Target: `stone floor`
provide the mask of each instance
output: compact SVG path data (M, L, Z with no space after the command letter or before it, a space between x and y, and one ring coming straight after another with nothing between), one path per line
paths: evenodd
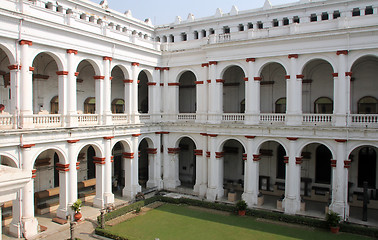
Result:
M94 208L90 202L82 206L83 221L76 225L75 226L75 234L74 236L84 240L93 239L107 239L92 234L96 225L96 219L100 212L98 208ZM69 227L69 223L62 225L52 222L52 218L56 217L54 213L53 213L36 216L40 225L47 227L46 231L41 233L33 239L59 240L64 239L68 239L70 235ZM348 221L358 224L378 227L378 210L369 210L368 215L368 221L366 222L362 221L362 208L354 207L350 207L350 217ZM326 203L315 202L306 200L306 211L300 212L297 215L304 215L316 218L324 219L325 215L325 209ZM168 196L178 198L183 196L195 199L200 199L191 189L183 187L179 187L173 190L167 191ZM281 211L277 209L276 202L279 197L266 195L264 198L264 204L257 208L272 211ZM122 198L119 194L115 193L115 206L120 207L129 203L129 200ZM3 231L2 240L10 240L17 239L7 235L7 227L3 227ZM218 201L231 204L234 202L230 202L225 197ZM153 193L147 195L153 196Z

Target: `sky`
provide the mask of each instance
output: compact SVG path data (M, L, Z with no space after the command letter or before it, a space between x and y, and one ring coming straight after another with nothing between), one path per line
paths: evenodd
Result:
M213 1L205 0L108 0L109 8L113 9L119 12L123 13L128 10L131 10L132 16L138 19L143 20L150 18L155 26L156 25L168 24L174 22L176 16L181 16L182 20L186 20L189 13L193 13L195 18L209 17L215 14L217 8L221 9L223 13L229 13L234 4L240 11L253 9L263 7L265 0L212 0ZM300 0L270 0L272 6L295 2ZM99 3L102 1L100 0L91 0L92 2Z

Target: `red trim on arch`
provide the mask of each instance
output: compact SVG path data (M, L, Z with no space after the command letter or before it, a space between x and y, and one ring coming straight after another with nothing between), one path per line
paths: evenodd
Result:
M200 65L202 66L200 67L209 67L209 63L204 63Z
M32 41L26 40L20 40L19 43L21 45L27 45L32 46Z
M294 58L298 59L296 58L298 58L298 54L289 54L288 57L289 59Z
M63 75L68 75L68 71L57 71L56 74L60 76Z
M67 49L66 52L70 54L72 53L76 55L78 54L78 51L73 49Z
M108 140L110 140L114 138L114 136L109 136L107 137L103 137L103 139Z
M256 58L248 58L247 57L246 62L255 62L256 60Z
M338 55L348 55L348 50L340 50L335 53Z
M112 61L112 57L109 57L105 56L104 55L103 60L107 60Z
M68 143L75 143L81 141L79 140L67 140Z
M24 144L19 147L26 149L24 148L30 148L36 145L34 144Z

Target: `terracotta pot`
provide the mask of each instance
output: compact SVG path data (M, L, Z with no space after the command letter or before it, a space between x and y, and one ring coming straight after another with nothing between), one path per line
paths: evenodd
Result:
M238 210L238 215L241 216L245 216L246 210Z
M82 216L81 212L76 212L74 216L75 221L79 221L82 217Z
M340 228L339 226L335 227L330 227L331 232L334 233L338 233Z

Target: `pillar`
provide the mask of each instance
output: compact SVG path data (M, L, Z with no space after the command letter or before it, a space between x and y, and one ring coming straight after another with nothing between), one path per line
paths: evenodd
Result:
M161 68L162 73L161 86L162 86L161 91L162 96L161 100L161 104L163 115L164 113L163 117L165 120L169 120L169 110L168 105L169 101L168 90L168 82L169 78L168 73L168 68Z
M200 161L200 165L197 165L197 167L201 167L202 168L201 173L202 174L201 179L199 190L199 196L201 197L205 197L207 191L208 183L208 160L207 156L208 144L208 137L206 133L201 133L201 143L200 147L202 147L202 161Z
M207 121L208 98L207 90L208 92L207 86L208 72L209 64L205 63L200 66L202 66L202 70L200 73L200 79L199 79L195 82L196 86L196 102L197 106L196 115L197 115L196 122L203 123Z
M125 108L125 112L128 116L128 122L131 123L132 105L132 100L133 102L132 95L132 84L133 80L129 79L125 79L124 81L123 79L124 85L124 90Z
M111 64L112 58L110 57L103 57L104 75L104 97L103 116L103 120L105 125L111 125L112 123L112 118L111 113L112 115L111 108Z
M203 150L199 149L195 149L194 152L196 164L196 178L194 188L193 188L195 193L199 194L200 190L200 187L203 181L203 176L202 171L204 170L202 166L203 160Z
M131 114L132 122L135 123L139 123L138 101L138 81L139 67L139 63L133 61L131 69L132 79L133 80L131 83L132 88L131 92L132 92L131 110Z
M248 71L245 81L246 79L245 96L245 123L247 124L251 124L255 125L259 123L260 105L260 81L261 79L256 77L255 63L256 59L254 58L247 58L246 61L248 65Z
M65 219L66 219L69 214L68 205L69 189L68 191L69 179L68 177L69 173L69 163L66 164L62 163L57 163L56 166L56 170L58 170L59 174L59 206L56 212L58 218Z
M347 173L345 170L345 165L344 161L346 161L346 144L347 140L343 139L336 139L337 144L336 151L336 160L331 160L332 174L332 198L331 203L329 209L339 214L344 220L348 217L349 211L349 206L347 200L347 193L348 181L345 175Z
M148 82L149 89L148 94L149 92L149 104L150 108L149 109L152 121L157 122L161 120L160 107L160 82L161 68L157 67L156 67L153 73L153 82Z
M68 151L69 169L68 173L69 181L68 179L69 184L68 205L70 206L76 201L78 197L77 178L77 171L79 167L79 162L77 162L77 145L76 143L80 140L67 140L68 144ZM69 212L73 215L73 211Z
M59 71L55 73L58 75L58 86L59 94L58 92L59 104L59 115L60 113L62 117L61 121L62 126L65 126L66 122L65 118L67 114L67 81L68 71Z
M105 172L104 177L104 202L105 206L110 206L114 204L114 195L112 192L112 155L111 142L112 138L115 138L112 136L108 136L110 137L106 137L102 138L104 139L105 164L104 168Z
M258 201L259 187L258 189L259 177L259 165L260 155L254 152L257 150L254 150L255 146L254 141L255 136L245 136L247 139L247 158L245 166L244 185L244 193L242 194L242 198L247 204L250 207L257 205Z
M20 76L21 74L19 89L20 87L20 104L21 126L24 128L28 128L33 127L33 118L32 120L33 108L32 104L33 102L33 84L32 77L34 68L31 65L29 57L30 53L29 46L32 46L32 42L25 40L20 40L19 43L21 46L21 51L20 62L21 66L20 71Z
M157 148L149 148L147 149L148 157L148 174L149 178L146 185L148 189L149 188L158 187L160 184L160 178L158 174L158 170L160 166L157 163L156 165L157 159L156 157L157 153Z
M22 237L22 229L21 224L22 226L21 220L22 204L22 200L21 195L22 197L21 191L23 190L19 190L17 194L17 198L16 199L12 201L12 221L9 226L9 231L10 235L15 237L20 238Z
M220 123L222 118L221 114L222 110L221 106L223 106L223 92L222 94L223 81L219 78L217 82L216 75L217 68L216 70L217 61L210 61L209 64L209 95L208 93L209 99L208 98L209 103L208 120L211 123Z
M134 153L132 152L125 152L123 153L124 169L124 174L123 174L125 178L125 186L123 190L122 191L122 195L128 198L128 199L132 199L135 195L135 194L132 188L132 181L134 172L132 170L134 162Z
M134 156L132 168L133 173L132 176L133 177L132 182L132 187L133 191L135 194L139 192L141 192L141 187L139 184L139 173L138 162L139 154L134 154ZM133 134L132 137L132 148L134 153L138 153L139 142L139 138L138 137L142 134Z
M213 201L217 199L219 200L224 195L223 184L223 153L221 152L216 152L216 140L217 134L208 134L209 138L210 136L209 143L209 151L210 157L209 155L208 176L208 187L206 196L208 200Z
M17 116L20 114L20 65L14 64L16 65L11 65L7 67L10 71L10 80L11 98L11 105L9 110L10 114Z
M164 188L168 188L169 184L169 179L170 175L169 164L168 147L168 136L169 132L159 132L156 134L161 134L162 147L161 154L163 161L163 182Z
M173 189L181 185L181 183L179 179L179 153L180 149L178 148L168 148L168 156L167 167L164 171L165 175L167 172L168 176L168 177L166 181L164 182L164 186L169 189ZM168 172L165 171L168 170Z
M29 144L31 145L25 145L21 146L22 168L27 171L32 171L32 178L24 187L22 191L22 216L21 220L23 227L23 234L26 239L28 239L38 234L38 220L34 216L35 207L34 206L34 182L35 174L36 170L32 169L33 167L32 163L33 163L31 147L35 145Z
M99 208L103 208L105 204L104 200L105 190L105 158L97 157L93 157L93 163L95 164L96 178L96 194L93 201L93 206Z
M104 111L104 81L105 77L103 76L93 76L93 77L95 81L95 98L96 104L95 109L96 107L96 113L98 116L98 124L100 124L100 126L103 122L102 115Z
M297 64L298 54L289 54L288 56L290 63L289 75L286 76L287 82L286 89L287 107L286 114L287 112L286 120L286 124L291 126L300 125L302 122L302 110L301 112L302 106L302 91L301 80L298 85L297 76Z
M347 49L342 51L337 51L338 59L338 73L333 73L334 79L334 122L335 126L346 126L346 118L348 111L349 107L348 96L348 92L349 92L347 88L348 86L346 74L347 70L347 57L348 53Z
M295 154L296 148L296 142L297 138L288 137L289 142L289 146L288 157L285 157L286 165L285 193L285 197L283 201L283 205L284 207L285 213L290 214L294 214L300 210L300 204L301 200L300 195L300 163L299 166L296 162L296 158Z
M66 122L67 126L71 127L75 127L78 125L77 114L77 102L76 83L76 79L79 73L75 72L76 70L74 63L75 65L75 55L77 55L78 51L73 49L69 49L65 52L67 52L67 68L68 72L67 79L67 115Z
M168 114L172 116L171 121L175 121L177 120L177 116L179 112L179 108L178 103L179 105L179 83L173 82L175 83L168 83L168 91L169 101Z

